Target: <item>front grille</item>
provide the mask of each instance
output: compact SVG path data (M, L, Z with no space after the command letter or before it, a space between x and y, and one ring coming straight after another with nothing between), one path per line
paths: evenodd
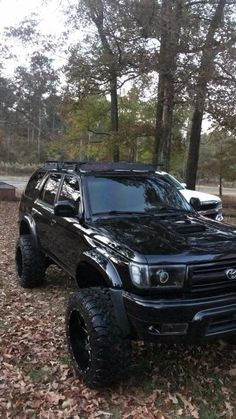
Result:
M207 214L204 216L213 220L217 219L216 218L217 213L213 212L214 213Z
M226 273L227 269L236 269L236 259L227 261L223 261L198 265L192 265L188 267L188 271L189 285L192 293L209 292L219 292L236 291L236 279L231 280L227 278Z
M215 201L211 202L206 202L201 203L200 211L213 210L218 208L219 206L219 202Z

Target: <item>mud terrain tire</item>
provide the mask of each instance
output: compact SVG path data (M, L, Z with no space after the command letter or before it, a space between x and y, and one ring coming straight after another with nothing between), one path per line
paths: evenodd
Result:
M117 322L114 312L113 306L108 289L100 288L91 288L89 289L82 289L76 292L70 297L66 314L66 330L68 346L73 366L78 377L84 381L90 388L102 387L106 387L118 382L124 374L129 363L131 352L130 337L124 336Z
M41 253L36 250L30 235L23 235L18 238L16 245L16 252L15 256L16 266L18 281L19 285L25 288L33 288L42 285L44 279L46 266L44 257Z

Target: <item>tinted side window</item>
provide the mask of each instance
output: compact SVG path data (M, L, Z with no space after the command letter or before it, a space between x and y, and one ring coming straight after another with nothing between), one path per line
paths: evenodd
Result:
M54 203L55 197L57 193L59 185L61 178L61 176L57 174L53 174L51 175L50 175L46 182L42 191L41 198L44 202L50 205L53 205Z
M41 184L41 182L45 174L45 172L43 171L38 171L32 175L26 187L25 191L25 195L26 195L33 199L36 197L39 191L39 188Z
M77 177L69 176L65 176L60 194L59 198L60 202L62 200L67 200L73 203L78 207L79 206L80 196L80 191L79 180Z

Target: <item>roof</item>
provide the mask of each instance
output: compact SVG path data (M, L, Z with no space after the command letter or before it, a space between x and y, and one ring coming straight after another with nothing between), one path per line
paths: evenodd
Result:
M134 163L120 162L116 163L112 162L90 162L68 161L46 161L44 164L44 168L48 170L52 170L73 171L82 173L111 172L155 172L156 168L155 165L139 163Z

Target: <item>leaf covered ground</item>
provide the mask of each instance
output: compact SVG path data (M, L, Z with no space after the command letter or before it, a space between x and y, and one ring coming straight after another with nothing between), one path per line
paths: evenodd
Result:
M16 222L19 204L0 202L0 418L7 418L118 418L142 419L163 418L198 418L207 419L236 417L236 348L221 341L210 345L192 346L144 346L135 342L133 346L134 357L125 382L115 388L101 391L89 390L75 378L69 364L64 331L64 314L68 296L76 287L68 277L55 267L48 269L45 287L33 290L25 290L17 286L14 265L14 250L17 227Z

